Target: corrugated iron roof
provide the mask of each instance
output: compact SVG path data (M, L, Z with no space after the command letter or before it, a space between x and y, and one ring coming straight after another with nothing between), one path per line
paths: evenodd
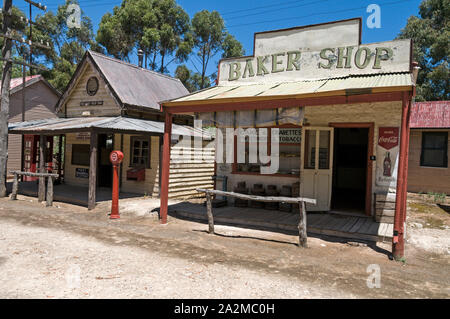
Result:
M450 128L450 101L430 101L428 102L418 102L413 105L411 109L410 118L410 128Z
M162 103L164 105L172 103L187 102L233 98L241 98L277 96L285 96L328 92L344 90L398 87L406 87L414 85L410 73L396 73L394 74L381 74L362 76L349 76L341 78L335 78L316 80L305 80L292 82L272 83L250 84L241 84L222 86L217 86L179 98Z
M180 80L160 73L145 69L129 63L103 55L93 51L87 51L90 55L113 89L116 93L123 104L132 106L147 107L158 110L160 109L159 102L162 101L176 98L185 95L189 93Z
M121 117L89 117L85 118L66 118L46 119L24 122L11 123L8 125L9 133L24 134L32 133L35 134L57 134L72 131L89 131L92 129L101 129L113 132L122 132L120 133L132 132L151 133L160 135L164 133L164 122L158 122L140 119ZM202 136L206 139L210 139L211 135L205 131L192 127L172 124L172 136Z
M11 90L23 84L23 78L21 77L17 77L19 78L13 78L11 79L10 88ZM42 76L40 75L35 75L31 76L27 76L25 79L25 83L32 79L37 78Z

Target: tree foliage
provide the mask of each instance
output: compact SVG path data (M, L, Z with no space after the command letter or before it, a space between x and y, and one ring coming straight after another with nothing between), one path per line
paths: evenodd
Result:
M193 43L190 31L190 19L187 13L173 0L124 0L120 6L115 7L113 13L105 15L102 19L97 35L97 42L105 47L106 51L117 58L128 60L132 52L142 49L144 53L145 67L149 67L153 70L158 70L163 73L167 72L167 66L174 61L181 63L187 60L192 50Z
M192 30L194 42L194 47L196 51L197 60L200 64L200 68L197 68L198 72L192 75L192 81L195 81L199 89L202 89L210 86L212 81L216 76L215 72L208 76L206 73L209 64L212 58L221 53L222 58L226 58L240 56L245 54L241 43L235 39L232 35L227 32L225 26L223 19L217 11L212 11L202 10L194 15L192 22ZM194 60L194 66L196 61Z
M63 4L58 6L56 13L49 11L36 17L36 22L41 27L33 27L33 41L40 41L49 42L52 50L40 49L33 49L34 63L46 66L50 70L41 72L49 82L59 90L63 91L70 80L78 64L88 49L99 50L94 39L93 27L90 18L86 16L81 11L81 23L80 27L69 27L68 23L68 19L71 13L68 9L69 4L78 4L78 0L68 0Z
M450 100L450 79L449 65L450 47L449 43L450 35L450 0L423 0L419 7L419 13L420 17L412 16L408 19L407 25L401 31L398 38L409 38L413 39L414 48L413 57L418 62L421 69L418 76L417 83L417 91L416 100L420 101L443 100Z

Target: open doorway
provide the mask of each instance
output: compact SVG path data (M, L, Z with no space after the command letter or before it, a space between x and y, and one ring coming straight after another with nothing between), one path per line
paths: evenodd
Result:
M364 214L367 208L367 165L369 132L369 128L357 127L336 127L334 137L333 179L331 209L334 211L340 211L348 213L353 213Z
M114 134L99 134L98 137L98 187L105 187L112 188L112 165L109 158L110 154L113 150L114 145L113 141L114 141Z

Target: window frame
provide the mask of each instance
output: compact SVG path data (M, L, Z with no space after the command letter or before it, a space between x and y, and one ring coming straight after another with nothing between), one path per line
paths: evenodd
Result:
M437 132L433 132L427 131L426 132L422 132L421 149L420 162L420 166L422 167L437 168L448 168L448 132L441 131ZM424 162L424 155L426 150L440 150L444 151L444 166L440 166L428 165ZM426 148L425 145L425 137L426 135L431 136L444 136L446 141L443 148Z
M298 178L297 175L277 173L268 175L263 174L259 172L247 172L238 170L237 155L237 137L235 134L234 139L234 161L232 164L232 170L231 174L236 175L249 175L266 176L283 177ZM268 129L267 144L267 153L271 155L271 138L272 140L271 130L272 128L287 129L300 129L302 132L303 126L292 124L283 124L279 125L268 126L258 127L255 129L264 128ZM301 143L279 143L279 145L297 145L300 149L301 153ZM265 166L270 166L270 161L267 165L266 163ZM250 142L245 142L246 146Z
M71 149L71 165L76 166L80 166L89 167L90 165L90 144L83 144L79 143L81 144L72 144ZM88 161L87 163L75 162L74 155L81 153L78 151L74 151L74 147L75 148L79 146L81 146L88 149Z
M138 168L143 167L146 169L151 169L151 136L130 136L130 156L129 167ZM148 156L147 165L139 164L135 164L133 163L134 159L134 142L137 140L141 142L146 141L148 142ZM141 152L141 154L139 157L143 157ZM141 150L142 152L142 144L141 146Z

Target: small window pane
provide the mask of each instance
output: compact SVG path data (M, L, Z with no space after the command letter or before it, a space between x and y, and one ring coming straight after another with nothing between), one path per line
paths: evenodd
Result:
M422 147L421 162L421 166L436 167L448 167L447 149L448 141L448 132L422 132Z
M316 135L316 131L310 130L306 130L305 133L305 144L306 142L305 149L304 168L307 169L315 169L315 155Z

